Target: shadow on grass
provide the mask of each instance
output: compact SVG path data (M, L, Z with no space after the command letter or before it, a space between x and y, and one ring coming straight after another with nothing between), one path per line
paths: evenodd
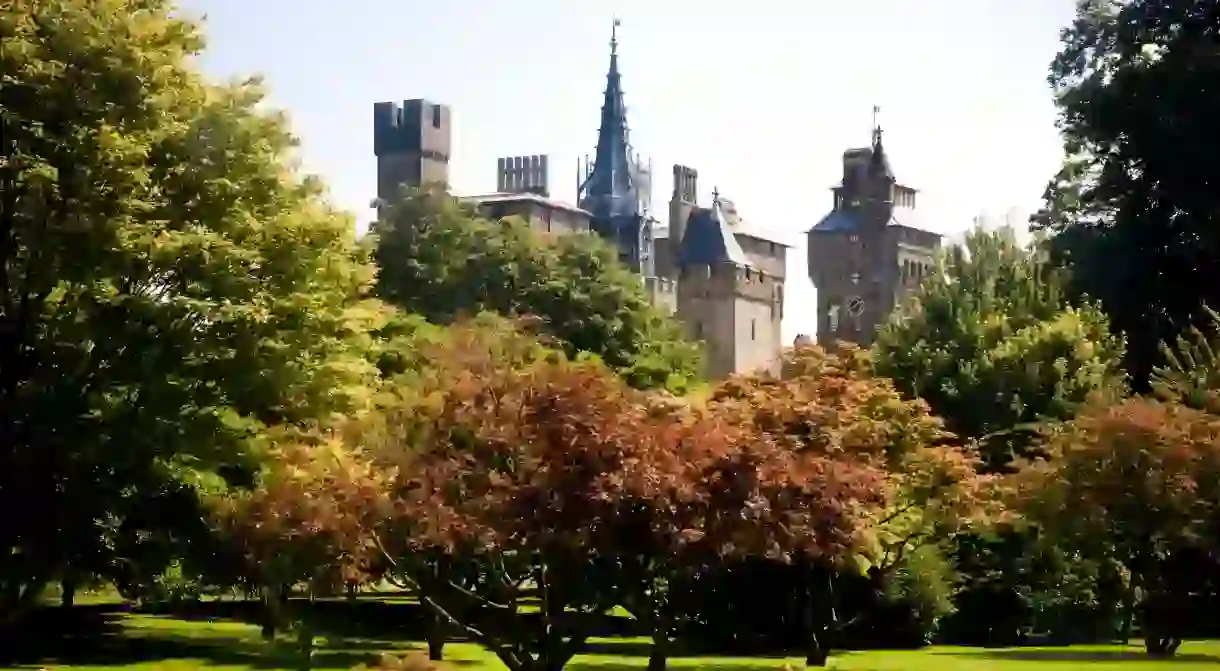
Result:
M151 630L126 630L121 624L122 614L107 608L78 607L67 611L58 610L38 613L20 629L7 631L0 643L0 665L42 665L53 664L121 667L133 664L179 660L193 660L209 666L242 666L252 669L274 669L297 668L301 657L296 647L286 642L267 643L256 638L219 634L208 631L206 622L199 622L199 632L185 633ZM349 640L329 634L326 644L316 649L312 657L314 669L349 669L360 664L374 662L381 654L405 652L413 648L407 641L362 637ZM451 663L461 667L463 661Z
M1014 661L1045 662L1116 662L1129 661L1133 662L1184 663L1191 662L1220 663L1220 657L1197 653L1180 653L1171 658L1154 658L1141 651L1133 650L1090 650L1084 649L1008 648L985 650L978 649L957 651L936 650L933 654L940 655Z

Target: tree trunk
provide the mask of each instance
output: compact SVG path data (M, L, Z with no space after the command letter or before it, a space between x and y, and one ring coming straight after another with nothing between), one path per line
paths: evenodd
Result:
M314 601L314 594L311 587L308 593L308 602L304 609L300 610L296 618L297 630L297 644L301 656L298 668L302 671L309 671L312 667L312 655L314 647L313 611Z
M428 630L428 639L427 641L430 661L443 661L443 649L446 642L446 627L447 623L443 617L438 613L433 610L430 614Z
M808 667L824 667L828 664L829 651L822 645L816 632L810 631L807 643L805 665Z
M669 640L666 632L660 632L653 635L647 671L664 671L667 667L668 652Z
M77 581L72 578L66 578L61 581L61 605L66 608L71 608L74 604L75 596L77 589Z
M1136 595L1138 586L1134 575L1131 575L1128 580L1128 584L1124 592L1122 600L1123 618L1120 633L1120 639L1124 645L1128 644L1131 637L1136 607Z
M812 567L805 561L801 561L801 580L803 591L804 628L807 636L806 645L806 656L805 663L807 667L825 667L828 661L829 652L824 646L818 635L819 625L817 614L818 599L814 584L815 578Z
M278 622L282 607L286 599L282 592L282 587L273 585L261 589L262 617L261 635L264 640L269 641L273 640L278 628Z
M299 619L297 641L300 654L300 661L298 667L299 671L308 671L312 668L313 636L313 630L310 622L310 618L307 615Z

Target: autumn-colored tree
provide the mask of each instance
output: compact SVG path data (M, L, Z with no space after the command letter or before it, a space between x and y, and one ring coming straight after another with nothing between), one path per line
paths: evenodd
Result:
M375 579L384 559L372 540L371 529L387 515L386 498L389 474L333 437L297 433L280 435L255 487L211 498L212 514L217 530L243 556L250 581L258 588L265 607L264 636L268 636L291 620L295 622L306 669L312 651L313 635L308 612L286 612L284 606L290 589L302 584L307 600L338 593L341 588Z
M961 445L922 400L903 397L890 379L876 375L868 352L845 342L829 352L813 344L787 352L781 377L765 375L726 380L714 393L708 407L722 417L732 417L764 435L775 436L789 452L826 455L869 463L881 468L893 494L885 501L888 508L868 528L874 548L868 561L886 566L926 540L990 519L1002 511L992 495L996 479L978 474L978 458L973 448Z
M875 498L858 500L851 496L850 481L834 475L822 505L832 508L866 503L866 514L851 527L858 536L840 545L840 559L854 559L859 568L872 568L874 574L883 574L902 564L911 552L927 544L939 542L1000 512L992 493L994 478L978 474L979 462L973 450L957 444L923 401L904 398L890 380L875 375L869 353L847 343L830 352L809 344L788 352L781 376L759 375L727 380L714 391L707 407L722 419L749 427L749 432L772 437L781 448L799 460L826 461L819 468L851 466L847 473L869 473ZM831 641L820 641L813 630L808 662L823 664ZM839 622L832 603L819 627L830 637L848 623ZM803 555L812 561L821 559L815 551ZM848 487L838 491L840 481Z
M1181 586L1167 567L1176 554L1186 552L1216 553L1216 534L1220 520L1220 418L1185 406L1133 398L1120 404L1093 407L1049 435L1047 449L1051 458L1028 467L1019 478L1020 509L1060 541L1088 555L1118 557L1131 573L1131 599L1139 589L1151 607L1143 623L1147 649L1151 654L1173 654L1181 640L1180 623L1170 615Z

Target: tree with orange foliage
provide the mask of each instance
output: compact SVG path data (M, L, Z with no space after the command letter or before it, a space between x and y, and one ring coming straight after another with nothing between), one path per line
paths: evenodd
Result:
M1131 572L1130 600L1138 588L1145 596L1145 644L1150 655L1171 656L1180 644L1180 608L1184 593L1198 587L1177 581L1171 563L1190 555L1209 556L1214 563L1220 519L1220 418L1180 405L1133 398L1116 405L1092 407L1048 435L1047 444L1050 460L1031 465L1021 476L1019 505L1025 514L1065 544L1084 553L1117 556Z
M513 671L562 669L612 607L671 577L676 569L750 557L841 566L863 557L882 562L882 549L901 551L883 529L902 529L914 509L901 498L919 495L940 521L952 519L938 495L965 482L946 464L969 464L968 458L934 459L946 437L923 407L902 402L886 384L853 372L853 357L826 357L783 379L727 382L705 407L636 392L598 362L574 362L524 347L530 337L518 330L488 332L468 323L424 348L427 361L445 376L421 375L404 408L381 426L343 433L351 447L329 461L308 457L283 461L285 472L269 478L254 500L229 516L242 521L233 527L262 566L315 564L339 569L365 566L372 546L385 557L390 579L416 590L422 602L495 654ZM280 557L288 543L298 548Z
M386 494L388 479L373 463L336 440L301 434L279 436L257 486L251 490L230 492L211 501L217 530L247 559L248 574L259 590L265 609L264 636L269 637L289 619L294 620L303 657L307 662L312 653L313 635L307 612L285 613L288 592L296 585L304 585L306 598L336 594L345 586L368 581L383 560L369 533L374 525L388 513Z
M560 668L581 647L593 624L666 561L709 561L729 557L769 557L782 562L804 557L839 563L867 550L873 523L890 509L894 494L886 468L889 433L879 430L871 447L795 450L785 434L763 430L758 422L739 421L726 398L705 408L668 403L632 390L599 364L549 360L518 368L477 364L466 350L449 354L467 362L445 389L420 443L399 453L392 496L397 514L377 534L398 579L419 589L421 599L496 653L510 669ZM540 613L520 612L524 594L537 593ZM810 414L809 422L834 423L835 417ZM842 435L864 434L860 427Z
M756 435L771 437L780 450L812 470L826 469L829 475L821 512L854 510L861 516L850 525L854 536L836 539L831 552L815 543L798 555L808 565L819 564L825 576L852 564L878 578L900 563L909 552L927 543L940 541L1002 512L994 495L996 479L978 473L979 461L973 448L961 446L922 400L903 399L889 379L876 376L868 353L847 343L830 352L809 344L788 352L780 376L758 375L727 380L713 392L708 410ZM819 628L831 638L851 622L839 622L832 588L822 596L823 618L807 613L810 637L807 664L824 664L832 641L823 641L815 634ZM851 497L852 478L867 474L872 497ZM806 584L808 607L814 606L816 585Z

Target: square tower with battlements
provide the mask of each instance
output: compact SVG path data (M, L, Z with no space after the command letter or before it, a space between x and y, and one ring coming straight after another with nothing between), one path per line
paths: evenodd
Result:
M677 284L676 316L684 323L689 338L703 341L707 349L708 376L714 379L734 374L777 369L783 347L781 332L783 308L787 245L755 231L745 230L733 203L714 190L710 207L701 207L697 200L697 172L685 166L674 166L674 190L670 205L670 222L667 236L658 239L658 275L674 279Z
M448 184L448 166L451 149L451 121L449 107L420 99L413 99L401 102L380 102L374 104L374 150L377 160L377 198L384 201L392 199L403 185L420 186L433 183Z
M823 345L842 340L866 346L871 344L876 332L908 291L917 286L923 277L933 270L941 236L918 227L915 222L916 190L901 184L895 178L883 146L881 128L875 128L871 146L846 150L843 156L843 180L833 191L833 209L808 232L808 265L810 277L817 291L817 341Z

